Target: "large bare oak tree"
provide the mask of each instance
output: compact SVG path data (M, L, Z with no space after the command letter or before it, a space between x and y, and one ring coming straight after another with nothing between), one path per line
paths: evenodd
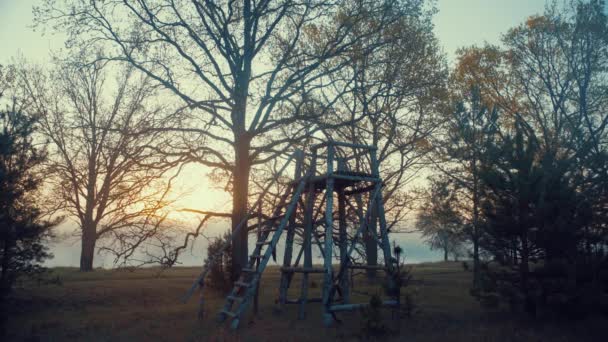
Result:
M150 146L163 143L160 133L143 135L134 133L152 126L163 107L152 101L156 91L149 79L135 73L132 67L123 65L110 67L101 63L83 64L83 54L75 54L66 61L57 62L54 71L47 72L33 68L23 68L21 74L24 86L34 109L40 116L40 129L45 138L51 142L48 180L52 205L57 212L76 222L81 237L80 271L92 271L96 247L111 254L117 263L127 263L149 239L160 234L167 215L166 208L168 204L171 175L167 173L174 164L166 162L164 156Z
M287 135L281 134L288 126L303 121L322 122L321 114L302 109L310 97L332 101L336 93L324 94L329 76L349 63L349 54L360 41L380 33L387 24L395 20L408 7L406 1L391 0L377 1L261 0L185 1L170 0L104 1L74 0L60 3L52 0L36 10L38 23L50 22L69 32L71 44L104 44L112 49L106 59L125 61L167 88L183 101L185 110L172 117L167 129L188 134L190 145L170 152L174 155L187 155L191 160L223 172L227 175L233 199L231 218L233 231L246 216L251 167L275 158L294 143L317 129L314 124L304 125ZM233 239L233 257L235 276L247 261L247 232L243 231ZM358 25L373 18L373 25Z

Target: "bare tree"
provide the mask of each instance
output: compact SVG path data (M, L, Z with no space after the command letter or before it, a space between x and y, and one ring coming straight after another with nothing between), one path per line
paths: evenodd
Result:
M41 132L51 142L48 183L51 190L51 199L56 211L77 222L82 244L80 263L80 271L91 271L96 247L113 255L116 263L126 263L147 240L158 234L166 217L170 184L167 172L174 164L166 162L163 156L149 146L164 143L160 134L143 135L134 133L150 127L163 108L152 102L156 92L148 78L137 75L131 67L115 67L116 79L110 79L110 67L99 62L91 64L82 64L83 55L74 55L69 61L58 62L55 69L49 73L31 68L23 68L20 74L33 109L39 112Z
M329 81L326 77L348 64L348 53L363 39L376 35L406 9L398 0L371 1L269 0L177 1L173 0L103 1L73 0L60 3L51 1L36 10L38 23L51 21L68 31L71 42L107 44L113 50L105 58L127 62L170 90L183 101L188 110L173 117L175 125L166 128L187 133L189 143L196 142L171 153L189 156L190 160L221 171L227 175L233 199L231 217L233 230L246 218L251 167L272 159L319 128L314 125L302 125L280 140L273 134L296 122L313 121L321 125L329 112L317 113L302 109L310 97L331 101L336 94L322 93ZM233 256L235 276L247 261L247 233L242 231L234 240ZM360 22L368 22L372 17L375 25L360 26Z
M351 64L340 73L351 74L354 81L348 93L337 101L337 109L357 124L340 127L338 134L345 140L376 146L378 150L377 158L385 185L383 196L390 231L404 231L403 223L413 205L412 194L407 192L407 186L425 165L424 156L431 151L429 138L441 120L438 109L444 98L447 73L445 61L433 32L432 19L435 10L424 1L410 2L410 11L386 28L383 37L387 43L370 53L355 55ZM365 235L365 257L369 265L377 265L377 245L374 237ZM373 212L370 232L377 231L377 213ZM367 44L376 44L370 40L360 42L361 50ZM376 270L369 270L368 275L373 278Z
M416 228L420 230L425 241L432 249L438 249L443 251L444 257L444 261L448 261L450 254L457 262L457 258L464 254L464 231L463 223L456 207L457 200L456 193L451 185L453 180L445 177L429 178L430 188L425 197L424 204L417 215Z
M433 144L435 152L432 156L436 170L452 181L452 187L456 200L455 209L464 225L467 229L466 233L472 245L473 269L473 287L477 288L480 281L480 242L482 222L480 218L481 204L481 193L480 164L483 157L487 152L487 140L491 139L496 122L497 112L487 108L478 88L474 86L466 90L466 85L454 80L454 75L452 75L451 106L447 108L445 122L434 137Z

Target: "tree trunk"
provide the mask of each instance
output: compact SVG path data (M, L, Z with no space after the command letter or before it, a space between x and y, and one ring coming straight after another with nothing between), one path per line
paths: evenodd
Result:
M14 242L11 236L11 232L7 232L8 234L4 236L1 265L2 265L0 283L0 338L6 335L9 314L8 313L9 304L7 298L11 290L13 281L10 269L10 262L13 258L12 254L14 246ZM10 227L4 227L10 229Z
M93 264L95 248L96 240L96 229L94 225L90 224L85 224L82 229L81 248L80 271L84 272L88 272L93 270Z
M524 231L522 237L521 261L520 266L521 288L524 299L524 308L527 313L531 314L535 314L535 307L533 299L530 295L529 286L529 247L528 243L527 234Z
M378 235L378 211L376 205L372 205L370 217L371 221L368 227L370 234L366 234L365 247L366 251L367 263L368 266L377 266L378 262L378 246L376 240L372 234ZM373 129L372 130L373 134L372 141L372 146L377 147L380 139L379 129L380 130L379 124L372 120ZM377 271L374 269L367 269L367 277L370 282L374 281L377 275ZM372 165L372 170L375 169L375 173L379 173L379 161L377 165Z
M534 301L530 294L529 283L529 262L530 248L528 236L528 223L526 219L528 215L527 207L527 203L520 200L518 214L518 227L521 235L520 236L521 242L520 263L519 267L520 271L521 289L523 296L524 303L523 303L525 312L531 314L535 314L535 306Z
M238 225L247 216L248 196L248 186L251 164L249 157L250 142L247 136L242 136L236 138L235 149L235 169L233 173L233 199L232 222L232 228L233 234ZM246 267L248 260L248 231L242 227L239 232L233 236L231 279L237 280L242 268ZM246 222L243 226L246 227Z
M447 262L448 260L448 248L446 247L444 247L444 262Z
M474 227L473 246L473 257L474 283L474 288L478 288L480 280L480 273L479 275L480 270L479 249L479 235L477 227Z
M474 158L472 167L473 173L473 240L473 289L477 291L480 287L480 283L481 279L480 274L479 246L479 192L479 188L477 170L477 162Z
M366 256L366 262L368 266L377 266L378 262L378 247L377 243L372 234L377 234L378 230L378 217L376 208L372 205L371 211L370 223L368 226L369 231L364 236L364 240ZM366 272L369 281L374 281L377 275L377 269L368 269Z
M346 210L346 197L344 193L344 188L338 188L338 200L339 222L339 240L340 262L344 265L347 259L348 241L347 233ZM350 295L348 277L348 272L344 272L339 280L342 291L342 298L345 304L349 303L350 299Z
M12 277L10 267L10 263L13 258L14 241L11 227L6 227L9 232L5 235L2 248L3 253L1 263L2 267L0 275L0 298L4 303L5 296L10 292L12 283Z
M234 106L231 113L231 117L233 126L235 157L234 169L232 173L233 179L233 190L232 229L233 234L232 245L231 280L236 281L241 273L241 269L246 267L248 262L248 239L247 222L243 222L243 226L237 234L235 231L241 222L246 219L248 211L248 188L251 165L250 154L250 149L251 137L246 128L247 100L249 94L248 89L251 76L251 46L245 46L243 65L243 69L237 74L233 96ZM244 15L247 17L251 14L246 7Z

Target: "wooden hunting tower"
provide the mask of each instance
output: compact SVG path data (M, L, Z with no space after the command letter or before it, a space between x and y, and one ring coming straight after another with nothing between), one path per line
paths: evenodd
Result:
M231 320L231 328L237 328L242 316L255 296L261 276L276 248L282 235L285 239L278 303L282 307L287 304L299 304L299 318L305 317L307 303L322 302L324 324L329 325L334 321L336 312L360 308L368 303L350 304L349 269L373 269L384 270L390 277L396 268L396 260L392 258L382 197L382 181L380 177L375 147L339 142L326 142L312 147L311 153L306 156L300 151L296 151L280 172L284 170L289 161L295 160L295 178L289 184L270 215L262 218L260 214L265 190L250 212L249 219L258 223L242 226L257 233L257 240L247 267L243 268L219 315L219 321ZM361 247L364 235L374 240L378 248L382 251L383 265L355 265L352 256L356 247ZM311 273L323 274L322 298L312 298L308 297L309 277ZM300 296L294 299L286 298L295 273L302 273ZM214 258L208 258L202 272L190 292L198 285L202 288L207 268ZM313 244L317 247L323 259L323 267L313 265ZM395 299L383 301L385 306L398 306L399 299L397 294Z

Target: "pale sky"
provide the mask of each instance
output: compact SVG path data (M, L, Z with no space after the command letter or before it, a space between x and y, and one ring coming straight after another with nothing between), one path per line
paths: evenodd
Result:
M528 16L543 12L545 0L437 0L439 11L435 18L435 31L450 60L454 57L455 51L460 47L486 43L498 43L502 33L525 20ZM49 34L44 36L32 30L32 7L41 0L0 0L0 64L9 64L12 58L21 55L31 63L44 63L49 60L49 51L63 48L63 37ZM205 170L199 167L193 166L186 168L182 178L182 186L192 188L192 193L184 198L184 205L204 210L214 210L219 211L229 209L230 203L229 198L219 190L211 190L205 176ZM400 235L397 239L405 248L409 261L423 261L440 260L441 253L431 252L417 237ZM52 266L76 266L78 262L79 243L74 238L54 248L55 259L47 263ZM202 259L200 253L195 252L184 260L184 265L199 265ZM103 259L97 258L96 265L108 265ZM200 246L193 249L200 251Z
M524 21L529 16L542 13L545 6L545 0L437 0L439 12L434 19L436 34L448 57L452 58L457 49L461 47L481 44L485 42L492 43L499 43L500 36L509 29Z
M545 0L437 0L439 12L435 18L436 32L448 56L452 57L457 48L477 44L481 44L485 41L492 43L497 43L501 34L510 28L524 20L528 16L543 12ZM49 49L58 49L63 47L62 37L44 36L31 30L32 20L31 8L41 0L0 0L0 63L6 63L18 53L23 54L27 59L40 62L47 59Z

